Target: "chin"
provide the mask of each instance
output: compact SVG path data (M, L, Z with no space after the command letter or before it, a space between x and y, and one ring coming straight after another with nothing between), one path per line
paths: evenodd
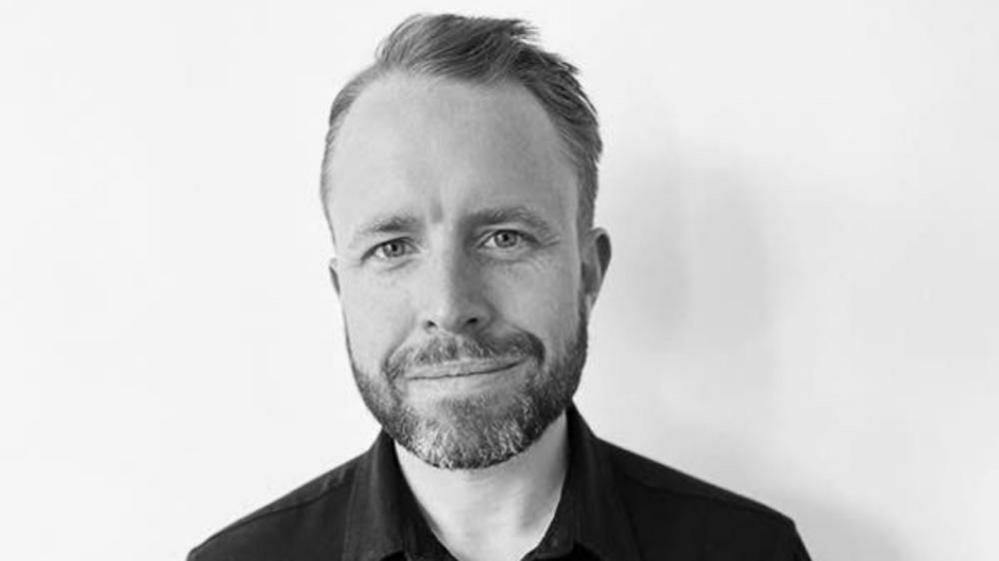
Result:
M562 347L562 352L551 355L543 351L532 354L533 360L528 360L509 372L493 376L459 378L448 380L406 380L404 370L394 374L384 369L363 370L352 359L355 380L367 406L386 432L401 446L428 464L445 469L481 469L501 463L521 453L536 441L570 404L579 383L586 355L587 337L585 321L580 321L578 331Z
M536 440L550 423L539 424L527 400L507 396L499 399L489 395L482 395L473 397L443 399L434 408L433 413L419 416L417 430L398 435L397 442L425 462L436 467L446 469L482 469L501 463L524 451Z

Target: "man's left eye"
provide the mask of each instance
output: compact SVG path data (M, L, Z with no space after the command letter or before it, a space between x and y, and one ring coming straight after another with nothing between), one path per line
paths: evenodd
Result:
M519 232L511 230L499 230L490 235L486 240L485 245L491 247L499 249L514 249L524 244L527 240L525 235Z

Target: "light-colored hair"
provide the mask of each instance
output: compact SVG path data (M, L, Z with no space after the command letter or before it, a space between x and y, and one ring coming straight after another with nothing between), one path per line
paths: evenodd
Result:
M404 21L380 44L375 54L375 62L351 79L335 97L331 109L321 176L321 200L332 232L329 195L329 166L335 137L350 107L367 85L390 72L404 72L419 76L451 79L485 85L507 82L519 83L528 89L540 103L552 121L564 144L565 152L575 169L579 190L578 230L582 233L591 229L598 183L597 165L602 149L595 109L576 78L578 70L559 56L540 48L536 43L536 31L522 20L442 15L413 15Z

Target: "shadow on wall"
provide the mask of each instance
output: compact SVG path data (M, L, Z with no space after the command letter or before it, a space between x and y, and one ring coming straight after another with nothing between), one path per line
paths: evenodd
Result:
M912 558L899 548L898 543L878 521L869 515L847 512L842 509L836 509L819 501L811 502L795 498L786 502L794 511L794 517L811 556L816 561L827 559L847 559L855 561L901 561Z
M628 174L605 176L601 217L615 241L615 256L604 294L615 303L602 311L594 330L627 328L627 336L601 338L610 360L594 354L599 371L616 373L611 387L606 381L595 381L600 396L614 395L621 410L654 412L647 418L631 421L641 453L774 505L795 519L814 558L892 561L904 559L891 537L870 514L852 512L838 497L823 497L812 489L792 488L807 483L807 477L787 478L787 468L766 453L781 420L776 415L779 396L776 364L778 339L774 330L781 283L774 260L781 257L782 229L767 195L788 181L772 171L711 150L691 158L679 150L663 149L673 154L671 162L653 154L618 167ZM621 357L628 357L630 368L621 368Z
M822 494L823 489L819 483L810 484L805 478L788 477L794 468L773 457L765 457L745 439L734 435L734 431L714 428L709 424L688 419L685 423L670 423L658 426L653 436L661 445L648 450L655 458L671 463L669 458L678 456L672 448L678 434L683 434L685 440L700 443L699 449L679 456L707 458L701 461L675 467L760 501L784 513L794 520L811 556L815 561L830 560L873 561L904 561L912 558L911 552L905 552L898 538L877 514L851 506L845 498ZM740 482L736 485L727 485L731 482Z

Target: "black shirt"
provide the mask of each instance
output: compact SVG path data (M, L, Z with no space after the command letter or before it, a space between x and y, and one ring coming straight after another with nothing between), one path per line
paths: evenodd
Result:
M774 510L627 451L595 437L574 406L567 410L570 451L569 470L553 520L541 542L523 560L558 559L614 561L660 560L677 561L807 561L809 557L792 521ZM454 560L429 529L399 469L391 437L382 432L370 450L220 531L191 552L187 561L313 561Z

